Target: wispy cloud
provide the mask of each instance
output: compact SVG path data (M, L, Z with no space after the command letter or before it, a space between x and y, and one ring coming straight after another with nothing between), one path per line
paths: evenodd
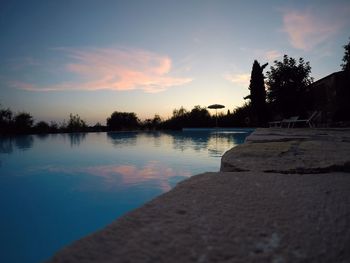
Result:
M314 9L299 11L301 10L283 10L283 31L287 33L290 42L293 47L304 50L310 50L319 44L323 43L329 39L348 23L348 13L350 10L350 4L343 7L335 6L329 9L315 12Z
M278 58L282 57L283 54L280 52L276 50L268 50L270 51L266 51L264 54L264 58L270 61L276 60Z
M233 74L227 73L223 75L224 78L229 81L237 85L246 87L249 86L250 80L250 75L249 73L245 73Z
M248 55L246 56L252 57L255 59L259 60L257 61L263 64L267 62L273 61L283 56L283 55L279 50L275 49L263 49L255 48L241 47L240 50L245 53ZM251 61L252 63L253 65L253 61Z
M64 65L65 71L81 79L81 81L69 82L63 82L52 85L40 86L35 84L16 81L11 84L17 88L32 91L91 90L116 90L121 91L138 89L151 93L161 92L171 87L176 86L183 85L192 81L191 78L176 77L171 76L172 62L170 58L166 56L142 50L122 48L106 49L101 48L85 49L57 48L56 51L63 52L68 58L69 62Z

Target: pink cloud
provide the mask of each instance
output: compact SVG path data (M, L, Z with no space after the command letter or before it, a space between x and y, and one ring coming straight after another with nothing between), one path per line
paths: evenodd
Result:
M53 86L49 87L41 88L37 86L30 83L19 81L10 81L9 84L11 86L20 89L28 91L53 91L57 90L57 88Z
M71 61L63 66L67 72L72 74L81 78L81 81L73 82L65 82L53 85L45 86L44 87L27 83L14 82L13 84L18 88L30 91L77 90L116 90L121 91L138 89L150 93L163 91L171 87L183 85L192 81L192 78L175 77L171 76L172 62L170 57L142 50L116 48L118 49L104 49L100 48L80 50L79 49L57 48L57 50L66 54Z
M249 86L250 80L250 74L248 73L230 74L228 73L223 75L224 78L229 81L240 86L244 86L245 87Z
M283 19L283 31L287 33L290 42L292 46L296 48L305 50L309 50L321 43L327 40L332 36L339 31L339 30L343 25L342 17L337 17L336 13L333 20L328 18L329 17L314 14L308 11L303 11L289 10L284 12Z
M264 55L265 58L270 61L276 60L277 58L282 57L282 53L276 50L268 50L270 51L266 51Z

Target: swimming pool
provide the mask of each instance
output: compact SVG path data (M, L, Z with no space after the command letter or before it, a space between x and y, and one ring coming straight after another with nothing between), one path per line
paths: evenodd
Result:
M32 135L9 137L0 137L0 262L40 262L50 257L54 252L73 241L103 227L120 216L174 187L178 182L201 172L219 170L221 156L226 151L236 145L242 143L251 130L238 129L236 130L191 130L180 132L133 132Z

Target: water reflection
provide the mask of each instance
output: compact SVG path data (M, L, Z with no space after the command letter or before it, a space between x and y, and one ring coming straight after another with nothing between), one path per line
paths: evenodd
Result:
M147 185L151 185L151 188L155 188L159 189L163 192L167 192L178 182L191 176L191 172L185 170L164 165L158 161L150 161L141 167L134 165L109 165L86 167L73 168L61 167L42 167L50 173L62 173L70 175L83 174L99 177L101 180L97 185L95 181L92 185L89 180L85 181L79 188L79 190L90 191L102 190L105 191L114 191L124 187L133 187L141 185L143 188L147 188Z
M13 145L12 141L10 137L0 137L0 152L3 153L11 153L13 150Z
M0 137L0 153L5 153L9 154L13 152L15 150L13 149L27 150L33 147L33 144L34 140L32 135L21 135L23 136L7 137Z
M156 147L161 147L165 140L166 141L167 141L167 137L165 133L157 131L153 131L155 132L149 132L143 133L143 135L147 140L151 140L153 142L153 146Z
M246 136L246 133L228 132L213 132L207 145L209 156L214 157L220 157L228 150L234 146L243 143L244 140Z
M86 133L69 133L68 136L70 140L70 146L72 147L76 147L80 146L80 144L84 141L86 137Z
M0 210L5 211L0 218L0 245L4 252L1 256L2 262L42 262L58 249L71 242L102 227L116 218L154 198L158 195L171 189L179 182L193 174L218 170L220 163L219 156L236 144L242 142L247 134L217 131L192 131L190 132L141 132L85 133L4 137L0 137ZM22 214L30 215L29 219Z
M172 140L173 148L177 150L184 151L188 149L192 149L197 152L208 150L209 156L215 157L219 157L223 155L225 151L226 151L233 147L233 146L244 142L244 140L248 133L247 132L229 131L190 131L186 132L183 132L172 135Z
M247 135L247 133L234 131L189 131L185 132L150 132L146 133L130 132L114 132L106 133L108 139L115 147L125 147L137 145L137 140L140 135L147 140L153 141L153 147L161 147L166 140L171 144L173 149L181 151L190 150L188 149L198 152L209 149L208 150L209 155L215 157L221 156L224 152L233 146L242 143ZM24 136L4 137L0 137L0 153L12 153L14 149L27 150L33 147L34 139L34 135L22 135ZM86 139L87 133L71 133L69 134L62 134L63 137L68 137L70 142L70 147L79 147L82 142ZM48 134L40 134L35 136L42 141L48 140L52 137Z
M136 144L138 133L136 132L108 132L107 135L107 137L109 140L113 145L118 147L123 146L135 146Z
M210 133L204 132L181 132L183 133L178 133L174 135L172 135L172 140L173 148L177 150L184 151L188 149L192 149L197 152L203 149L205 149L207 145L210 138Z
M39 133L41 134L37 134L36 137L41 140L43 141L47 139L50 135L51 134L43 133Z

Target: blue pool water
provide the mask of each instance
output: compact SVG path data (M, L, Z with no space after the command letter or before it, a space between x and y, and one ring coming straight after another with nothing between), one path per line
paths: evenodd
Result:
M238 144L242 143L250 130L235 130L218 131L202 130L164 133L160 132L136 132L40 135L33 135L10 137L0 137L0 262L40 262L52 256L55 251L83 236L102 228L118 217L174 187L178 182L201 172L219 170L221 156L225 151Z

